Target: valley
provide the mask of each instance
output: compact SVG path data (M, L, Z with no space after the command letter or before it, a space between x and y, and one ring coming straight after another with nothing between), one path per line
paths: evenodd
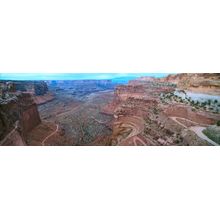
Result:
M184 74L175 74L159 78L145 76L131 80L127 83L116 83L109 80L57 80L35 81L0 81L0 126L1 130L0 135L1 145L25 145L44 146L48 145L62 146L66 145L77 146L106 146L134 146L153 145L158 146L162 145L187 146L220 145L219 135L220 121L220 73Z

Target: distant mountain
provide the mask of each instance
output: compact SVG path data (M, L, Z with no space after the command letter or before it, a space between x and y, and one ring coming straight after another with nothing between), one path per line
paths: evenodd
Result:
M0 73L0 80L106 80L111 79L118 82L123 83L128 82L128 81L139 77L146 76L153 76L158 78L167 76L169 74L159 73Z

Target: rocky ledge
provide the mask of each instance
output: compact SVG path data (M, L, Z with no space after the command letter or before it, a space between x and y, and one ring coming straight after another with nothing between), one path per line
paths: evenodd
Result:
M25 145L25 138L28 132L30 131L41 122L36 103L33 100L31 94L27 93L17 93L16 95L12 95L9 98L0 100L0 140L1 145Z
M200 93L204 93L214 95L220 95L220 73L182 73L180 74L172 74L160 80L163 82L168 82L176 84L179 89L181 89Z

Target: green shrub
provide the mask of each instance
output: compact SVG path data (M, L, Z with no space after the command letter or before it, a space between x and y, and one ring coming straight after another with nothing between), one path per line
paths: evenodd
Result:
M220 136L216 131L211 128L208 128L204 130L203 133L209 138L215 142L219 144L220 144Z
M220 120L218 121L217 121L216 125L219 126L220 126Z

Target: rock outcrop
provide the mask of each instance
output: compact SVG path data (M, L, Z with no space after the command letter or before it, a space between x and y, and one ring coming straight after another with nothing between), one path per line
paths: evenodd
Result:
M205 112L201 112L197 111L197 112L192 111L192 108L188 106L180 105L171 105L163 111L168 116L184 118L195 122L200 124L209 125L215 124L218 119L219 119L219 115L210 113L208 114L203 113Z
M179 89L193 91L193 92L204 93L214 95L220 95L220 73L183 73L179 74L175 74L169 75L166 77L159 80L161 82L167 82L171 83L176 84Z
M128 84L131 85L138 85L145 84L147 82L157 82L157 78L154 77L144 76L133 80L130 80Z
M40 96L44 95L48 92L48 88L46 82L42 81L38 82L36 82L32 85L34 85L34 91L36 96Z
M48 92L48 88L46 82L44 81L14 81L10 82L13 83L16 91L24 91L34 94L32 95L40 96L44 95Z
M32 96L28 93L19 93L21 94L17 94L12 97L5 100L1 99L0 108L0 135L1 145L5 145L9 144L14 145L19 145L19 143L23 145L22 142L25 143L25 138L28 132L30 131L41 122L36 103L33 101ZM15 138L17 136L21 135L20 136L19 138ZM14 136L11 134L15 134Z
M45 81L0 81L0 90L0 97L3 96L8 93L16 94L16 92L26 92L31 94L36 104L42 104L52 100L56 97L50 92L49 91L47 84ZM3 94L1 94L1 93L5 93Z

